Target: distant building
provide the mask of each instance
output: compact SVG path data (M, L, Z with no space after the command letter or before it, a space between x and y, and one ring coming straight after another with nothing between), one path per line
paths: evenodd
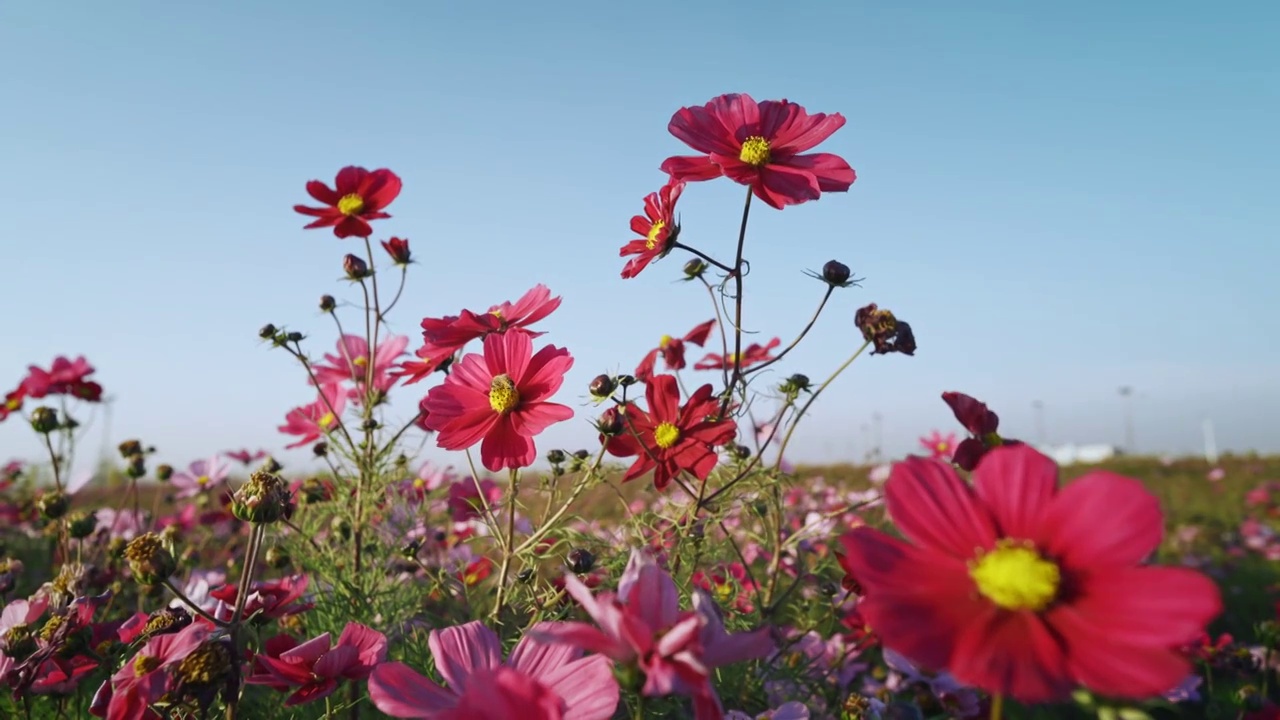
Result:
M1090 464L1100 463L1114 458L1123 454L1122 450L1115 446L1107 444L1088 444L1084 445L1067 444L1056 446L1038 446L1037 450L1054 459L1059 465Z

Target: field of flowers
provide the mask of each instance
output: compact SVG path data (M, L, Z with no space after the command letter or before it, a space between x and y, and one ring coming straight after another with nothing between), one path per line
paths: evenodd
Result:
M104 393L84 356L31 366L0 405L1 429L34 431L49 452L0 467L0 718L431 718L465 720L992 718L1278 718L1276 593L1280 586L1280 458L1228 457L1219 462L1122 458L1102 466L1060 469L1030 446L1000 434L998 414L974 397L940 388L938 425L956 427L922 437L919 455L882 467L794 468L785 457L809 409L856 362L903 361L917 350L911 325L871 303L850 319L851 350L821 379L785 373L788 354L804 340L832 296L861 281L836 259L811 272L814 320L768 342L745 342L751 213L782 211L852 187L856 173L842 157L809 152L844 125L844 117L733 93L675 113L667 129L696 152L660 163L667 182L645 198L621 251L623 280L677 263L689 293L707 306L622 375L599 375L590 384L598 430L575 448L545 447L538 435L575 414L556 398L574 356L538 330L561 301L543 284L484 308L453 308L441 297L438 316L419 318L421 342L386 329L416 262L405 238L372 239L402 189L391 169L341 168L334 181L305 183L313 204L293 208L353 248L342 264L357 304L321 296L336 337L315 339L273 324L258 331L271 361L292 362L311 401L282 414L287 447L312 449L315 467L289 469L260 449L231 450L172 467L143 438L120 443L116 470L72 472L82 416ZM713 180L745 186L740 231L725 243L693 244L678 223L676 207L692 184ZM412 457L424 437L456 459L444 467ZM417 411L407 423L390 422L391 399Z

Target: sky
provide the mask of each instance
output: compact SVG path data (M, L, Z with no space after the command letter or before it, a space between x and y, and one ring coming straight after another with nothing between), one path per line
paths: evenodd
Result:
M419 345L419 320L515 299L539 282L564 299L541 340L570 348L576 361L558 398L578 414L538 438L538 449L591 447L586 383L599 372L627 372L663 334L679 335L713 314L701 287L677 282L684 257L673 255L624 282L618 253L644 195L662 185L661 160L691 151L666 131L673 112L730 91L797 102L814 112L840 112L848 123L818 149L844 156L859 173L851 191L779 211L756 204L748 230L745 325L760 339L795 337L824 291L802 272L839 258L867 281L837 294L810 336L771 376L775 383L794 371L824 379L860 342L851 319L857 307L874 301L913 325L918 355L863 356L832 385L793 444L793 461L858 460L878 439L888 455L902 455L931 429L960 430L939 395L955 389L981 398L1000 414L1005 435L1061 443L1123 443L1125 408L1116 388L1131 386L1136 451L1195 453L1207 418L1222 449L1280 451L1280 239L1280 142L1280 5L1270 2L878 3L864 2L436 3L193 3L68 1L0 4L0 190L6 209L1 237L0 385L17 385L29 364L84 354L113 399L109 431L99 410L87 441L90 449L138 436L174 465L233 447L280 449L288 439L275 430L288 410L315 397L297 364L256 337L267 321L307 333L310 353L331 352L337 335L315 304L322 293L357 299L341 278L341 258L360 244L303 227L304 184L351 164L394 169L405 185L374 237L408 236L417 258L391 328ZM726 179L690 185L680 203L682 240L725 260L732 258L743 188ZM0 426L0 456L39 457L33 433L12 419ZM427 384L394 395L391 418L410 418ZM463 464L427 441L421 457ZM1045 438L1036 437L1035 402L1043 403ZM306 449L279 457L304 462Z

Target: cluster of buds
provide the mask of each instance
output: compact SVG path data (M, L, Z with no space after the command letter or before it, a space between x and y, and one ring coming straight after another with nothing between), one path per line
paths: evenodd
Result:
M909 324L896 318L890 310L880 310L874 302L856 311L855 324L862 333L864 340L873 344L873 354L886 354L896 352L911 356L917 349L915 338Z
M132 540L125 549L125 558L136 581L143 585L158 585L173 575L177 568L177 564L172 554L157 534L148 532Z
M295 331L286 331L275 326L274 324L268 323L261 328L258 333L260 339L271 341L274 347L283 347L290 343L297 343L302 341L306 337L303 333Z
M155 449L151 447L145 448L139 440L134 439L124 441L118 446L118 450L125 463L125 474L132 479L138 479L144 477L146 473L145 455L149 453L153 453Z
M292 515L292 496L285 481L276 474L259 469L251 475L249 480L233 493L231 507L233 515L243 521L255 524L269 524Z

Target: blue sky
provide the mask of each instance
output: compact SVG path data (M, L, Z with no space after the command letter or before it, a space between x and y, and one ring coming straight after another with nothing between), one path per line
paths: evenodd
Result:
M851 317L859 305L875 301L912 323L921 349L916 357L864 357L834 386L795 445L797 459L839 460L866 452L864 427L879 412L887 451L902 453L930 428L957 428L938 394L957 389L984 398L1002 415L1008 435L1033 435L1032 400L1042 400L1050 441L1121 442L1124 427L1117 386L1132 384L1138 449L1174 453L1197 449L1202 419L1212 418L1224 447L1280 450L1279 202L1280 51L1280 6L1269 2L877 3L650 2L643 7L614 3L100 3L84 1L0 6L1 193L7 208L0 249L5 306L0 376L16 384L28 363L85 353L114 397L113 439L140 436L175 464L230 447L282 447L275 429L288 409L313 397L297 367L255 337L266 321L309 332L313 354L331 349L334 335L314 304L321 293L350 294L337 280L342 255L358 246L303 226L290 205L307 200L302 185L348 164L394 168L406 185L375 237L408 236L419 259L394 322L417 342L420 317L484 309L544 281L565 303L543 328L578 358L561 397L581 414L544 435L539 448L589 446L584 384L599 371L629 370L662 333L681 333L711 315L700 289L674 282L683 259L674 257L625 282L617 254L643 196L663 183L658 163L687 149L665 131L673 111L735 90L846 115L849 123L820 149L847 157L860 176L850 192L779 212L757 205L749 231L747 325L764 336L794 336L822 291L800 272L837 257L868 278L864 288L841 292L811 338L779 372L824 377L857 343ZM721 257L731 256L742 190L725 180L691 186L680 203L685 240ZM0 456L35 454L31 433L12 421L0 426ZM393 406L404 417L420 397L416 387Z

